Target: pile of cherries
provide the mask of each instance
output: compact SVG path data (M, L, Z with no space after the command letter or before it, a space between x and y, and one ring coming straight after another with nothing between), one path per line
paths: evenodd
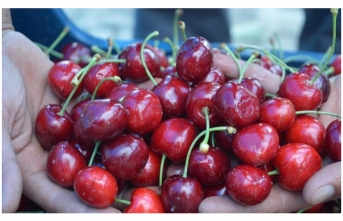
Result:
M321 168L322 159L327 155L333 162L341 160L341 124L340 115L326 128L312 113L324 114L317 110L330 94L330 77L341 73L340 55L331 63L325 66L334 70L330 76L316 64L306 63L297 70L293 70L270 54L253 53L247 64L254 62L283 77L276 95L267 94L258 79L244 76L244 68L239 67L240 75L239 79L229 79L213 63L213 53L231 53L227 50L213 49L210 42L202 36L185 38L174 56L167 56L162 50L147 43L150 38L157 36L159 32L154 32L143 41L128 45L115 56L95 54L88 48L77 42L66 45L62 52L64 57L53 65L48 73L48 83L51 89L63 102L59 104L48 104L41 109L35 121L35 134L42 147L49 152L47 160L47 176L54 182L63 187L72 189L85 204L98 208L105 208L119 202L127 205L123 211L129 213L140 212L195 213L204 198L217 195L228 195L237 202L246 205L255 205L266 199L275 183L290 191L301 191L308 179ZM135 187L129 202L117 196L128 187ZM159 191L151 190L150 186L159 186ZM171 170L177 164L179 169Z

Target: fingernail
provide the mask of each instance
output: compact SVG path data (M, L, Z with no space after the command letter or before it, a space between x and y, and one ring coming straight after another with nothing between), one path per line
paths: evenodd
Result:
M332 185L327 185L318 189L314 194L312 198L312 205L315 205L325 201L329 199L334 196L335 191Z

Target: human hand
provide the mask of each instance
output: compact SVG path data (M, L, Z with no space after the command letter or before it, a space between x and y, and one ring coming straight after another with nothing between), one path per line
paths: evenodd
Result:
M2 205L2 212L15 212L19 205L21 194L24 194L48 212L62 212L67 213L90 212L118 212L120 211L112 207L104 209L95 209L84 204L72 190L61 187L48 179L46 172L46 161L48 152L43 149L38 142L34 134L33 125L39 110L45 105L51 103L58 104L61 102L51 91L47 83L47 74L50 68L53 64L45 54L33 43L23 35L21 33L15 32L11 22L10 13L9 9L2 9L2 16L3 20L2 27L2 96L3 100L2 105Z
M199 207L199 212L208 213L212 212L219 213L223 212L246 213L286 212L295 212L302 209L307 208L319 203L340 198L341 196L341 162L332 163L329 159L325 158L322 164L322 169L313 175L307 182L302 191L298 192L292 192L284 189L275 183L269 196L260 204L252 206L247 206L239 204L234 201L228 196L216 196L207 198L203 200ZM266 92L276 94L281 79L280 76L271 73L267 70L257 65L252 64L246 69L245 76L250 77L255 77L260 80L266 91ZM321 105L320 110L335 113L341 113L341 81L340 76L330 79L331 83L331 93L328 101ZM229 56L221 54L214 54L214 64L222 70L226 76L233 78L237 78L239 74L236 64ZM325 127L335 118L331 116L323 115L319 115L319 119ZM240 61L243 66L245 61Z

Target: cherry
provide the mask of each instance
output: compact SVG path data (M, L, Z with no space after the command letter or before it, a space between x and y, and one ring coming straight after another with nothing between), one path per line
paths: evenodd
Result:
M229 81L234 82L235 82L240 83L243 87L247 89L255 95L258 99L260 104L262 104L265 100L265 96L266 94L264 89L261 83L257 78L247 77L243 77L240 82L239 81L239 79L234 79Z
M323 99L323 95L321 91L315 85L310 83L311 79L309 75L303 73L297 72L293 72L285 77L285 78L281 83L277 92L278 96L283 97L288 99L292 102L294 106L296 111L303 110L313 110L318 108L321 104Z
M54 182L63 187L73 187L74 179L77 173L82 169L86 167L86 163L85 159L81 153L81 152L76 149L73 145L66 141L61 141L52 147L48 154L46 166L47 170L47 174L50 179Z
M87 66L92 57L92 54L90 49L84 45L79 42L71 42L64 45L61 50L63 54L63 60L69 60L75 62L81 66L82 67L83 67Z
M208 74L211 69L213 62L213 58L212 47L209 41L203 37L198 36L196 37L191 37L187 39L183 42L178 50L176 57L176 67L178 75L183 79L188 82L196 83L200 81Z
M203 186L204 195L204 199L205 198L213 196L222 196L227 195L226 188L226 183L224 182L221 183L217 185L211 186Z
M120 72L120 78L136 83L140 83L148 79L147 75L140 56L141 51L142 43L135 43L125 47L124 49L118 56L119 59L125 59L127 62L118 64ZM160 60L158 56L152 48L153 47L147 44L143 50L144 60L148 69L153 76L157 75L160 70Z
M36 118L34 130L38 141L44 149L49 150L56 144L61 141L70 141L73 137L74 126L74 122L71 117L69 113L65 110L63 115L59 114L62 109L61 105L54 104L50 104L44 106L39 112Z
M147 145L142 139L130 134L120 134L113 139L104 143L101 154L103 163L106 169L117 178L123 180L129 180L135 178L144 168L149 158L149 150Z
M87 73L84 78L84 83L85 89L89 92L87 93L93 94L98 85L103 79L116 76L119 77L119 69L117 64L113 62L101 62L92 66ZM101 98L105 97L105 95L110 89L114 87L117 83L113 81L105 81L99 86L96 92L96 96Z
M213 98L214 105L219 116L224 120L230 125L238 129L249 125L255 122L258 118L260 110L260 106L258 98L247 89L241 85L237 83L229 81L221 86L217 91Z
M68 142L72 145L81 153L86 161L87 163L90 160L92 155L95 144L91 144L93 145L89 147L87 146L82 145L79 143L78 142L76 138L75 138Z
M222 131L217 131L213 132L214 134L214 139L217 147L218 147L225 151L224 152L228 153L232 153L233 152L232 147L232 141L234 134L227 132L229 131L224 130Z
M260 60L261 62L261 66L268 70L272 73L276 74L280 76L282 76L282 71L281 67L277 64L273 62L272 61L268 56L262 56Z
M73 186L76 193L81 200L88 205L97 208L107 208L113 204L117 196L118 188L116 180L112 174L105 169L97 166L88 166L77 173L75 177Z
M217 67L213 66L212 66L208 74L201 80L197 83L197 84L205 82L215 82L221 85L225 83L227 81L225 76L222 70Z
M195 178L189 177L184 177L180 175L175 175L165 179L161 187L161 197L164 208L167 213L198 213L198 207L201 202L204 198L204 194L203 189L201 185Z
M254 166L250 165L242 164L243 165L238 165L229 171L226 177L225 184L226 182L226 190L229 196L235 201L242 204L247 205L255 205L260 203L264 201L269 195L271 191L273 183L270 177L266 171Z
M162 107L163 115L164 119L175 117L179 117L183 116L185 112L185 108L188 96L191 91L191 86L187 82L176 76L167 75L162 78L162 80L153 87L151 91L156 94L160 101Z
M187 99L186 108L187 118L193 122L195 126L201 129L206 129L206 121L205 116L203 112L203 108L209 108L209 115L210 127L215 126L220 122L220 118L216 111L213 100L212 100L221 85L217 83L213 82L206 82L202 83L198 83L189 94Z
M153 151L153 150L149 148L149 155L147 163L146 163L144 168L139 172L137 176L130 180L131 184L137 187L154 186L158 186L159 182L160 171L161 161L161 156Z
M280 132L284 131L290 127L294 120L296 116L296 113L295 108L293 104L289 99L280 97L275 97L277 98L272 98L268 100L261 104L260 109L260 114L258 120L259 122L263 122L268 124L272 126L279 132Z
M78 144L90 149L93 149L95 145L96 141L90 137L89 137L84 133L83 132L81 128L81 124L76 123L74 126L74 131L73 129L74 134L74 138Z
M162 72L161 70L160 74L156 75L156 77L158 77L162 78L166 75L178 76L177 71L175 66L170 66L166 67Z
M105 98L108 98L116 101L120 101L125 95L134 90L138 89L139 88L135 84L127 82L123 82L119 84L115 84L105 95Z
M231 169L231 163L229 159L223 151L219 148L210 146L207 152L205 153L200 149L198 148L192 151L189 159L188 172L189 176L194 177L203 185L210 186L218 185L224 181L228 171Z
M341 58L341 54L340 54L336 56L330 64L329 67L333 69L333 73L329 75L330 77L341 74L341 63L342 65Z
M233 152L238 159L243 162L250 165L257 166L265 164L269 162L273 159L277 152L279 147L279 138L276 129L268 124L264 123L256 123L238 130L234 136L233 135L232 146Z
M166 155L168 159L175 163L183 162L186 158L188 150L190 146L197 134L197 132L194 126L188 119L180 118L172 118L162 122L156 129L152 132L150 145L153 150L157 153Z
M163 213L165 212L160 195L153 190L148 188L143 187L134 189L131 195L131 200L130 205L123 210L123 213Z
M272 162L278 171L279 175L278 182L281 186L287 190L294 191L298 191L302 190L305 184L311 176L321 169L321 163L322 159L318 153L314 148L307 144L301 143L289 143L280 147L274 158Z
M48 83L51 89L55 95L64 100L66 100L74 89L74 86L71 84L72 80L75 76L81 69L81 67L76 63L72 61L67 60L63 60L56 63L51 67L48 73ZM84 89L83 83L81 83L78 87L74 94L71 98L76 98L80 96L82 93Z
M323 97L322 103L326 102L331 92L331 85L328 77L323 71L319 76L314 82L314 85L322 91ZM299 68L298 72L307 74L308 75L312 78L315 77L320 70L321 69L317 66L313 64L304 64Z
M334 162L341 161L341 120L339 119L335 119L337 120L332 121L327 127L325 131L324 150L324 151L329 158Z
M113 100L109 99L100 99L96 100L93 100L85 105L79 118L76 122L83 135L90 139L98 141L103 141L111 138L117 135L122 133L127 127L128 117L126 111L122 105Z
M86 98L80 101L73 106L70 111L71 118L76 122L78 120L82 113L82 111L84 107L87 103L91 102L91 97L87 97L89 98Z
M151 132L157 128L161 122L163 113L161 104L159 99L156 94L149 90L143 88L139 88L139 89L132 91L125 96L122 101L123 105L127 111L128 115L128 122L127 127L130 132L139 134L143 134Z
M316 118L308 115L298 115L295 119L293 123L291 125L285 132L285 142L288 143L304 143L309 145L315 149L320 154L318 155L324 156L323 148L323 144L325 132L325 128L321 122Z

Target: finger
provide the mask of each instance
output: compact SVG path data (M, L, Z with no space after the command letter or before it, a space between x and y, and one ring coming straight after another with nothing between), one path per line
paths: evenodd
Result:
M281 79L279 75L271 73L271 72L264 68L256 64L250 64L247 68L244 74L245 77L252 77L256 78L260 81L264 88L266 92L275 94L278 90ZM229 55L221 54L218 53L213 55L214 65L221 69L226 76L230 78L238 78L239 76L239 71L237 66L233 59ZM246 62L239 59L239 63L242 68L243 68Z
M233 200L228 196L216 196L207 198L202 201L199 207L199 212L204 213L264 213L268 212L269 213L295 212L301 209L309 207L309 204L306 203L302 197L301 192L294 192L286 190L275 183L271 192L267 198L259 204L250 206L243 205L238 203Z
M305 185L303 191L303 196L306 202L312 205L315 205L319 203L328 201L334 199L341 198L341 162L337 162L328 165L324 167L319 171L312 176Z

